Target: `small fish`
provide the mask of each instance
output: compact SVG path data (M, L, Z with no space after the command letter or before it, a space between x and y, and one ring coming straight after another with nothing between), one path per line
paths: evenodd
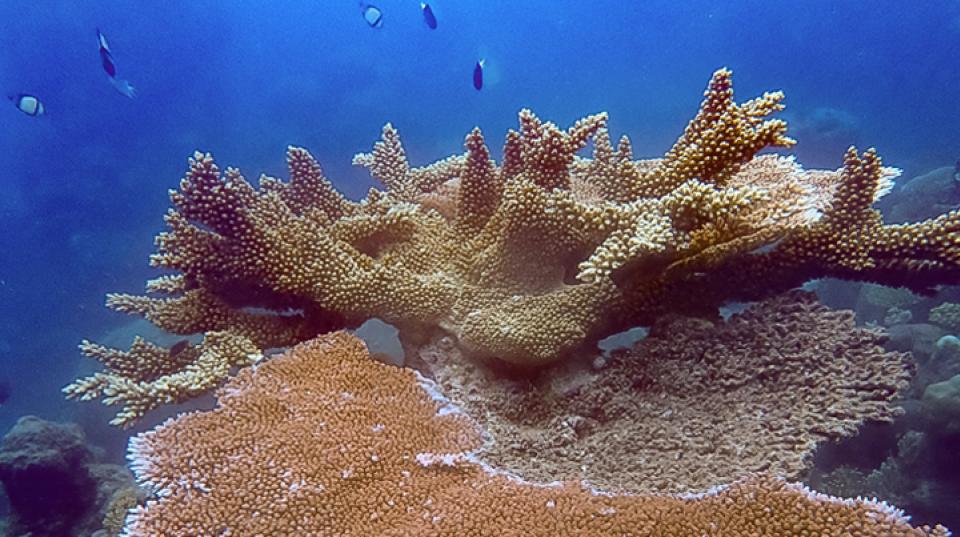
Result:
M428 28L433 29L437 29L437 20L430 5L425 2L420 3L422 13L423 15L424 21Z
M11 386L9 382L0 380L0 405L6 403L9 399L11 395L12 390Z
M35 117L43 115L46 112L44 106L37 96L26 94L8 95L8 99L14 103L18 110L27 115Z
M106 39L102 32L97 27L96 32L98 40L99 50L102 66L107 75L111 77L116 77L116 66Z
M955 170L954 168L953 178L956 183L960 183L960 159L958 159L955 164Z
M178 355L184 351L188 347L190 343L188 339L184 339L179 341L169 348L168 357L174 357Z
M117 71L117 67L108 43L104 34L97 27L96 32L98 42L99 52L102 67L108 76L108 79L116 90L123 95L133 99L136 93L135 88L126 80L121 80L116 77Z
M473 72L473 85L475 89L479 91L483 88L483 71L485 62L484 58L475 63L475 66Z
M360 3L361 13L366 23L371 27L377 29L381 28L383 25L383 13L379 8L371 4L361 1Z

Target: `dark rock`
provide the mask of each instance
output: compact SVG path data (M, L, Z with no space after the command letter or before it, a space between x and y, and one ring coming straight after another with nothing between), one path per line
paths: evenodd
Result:
M957 207L960 202L960 186L953 179L954 167L941 167L909 180L901 189L884 200L884 206L889 208L883 211L885 221L892 223L912 222L939 216Z
M26 416L19 419L0 444L0 482L8 495L11 512L7 534L55 537L87 537L100 527L107 501L116 489L133 486L133 477L127 469L121 466L96 463L97 451L87 444L83 431L75 424L54 423L32 416Z
M895 325L888 328L889 340L885 346L889 349L904 352L912 352L916 360L922 363L927 361L936 349L936 343L945 333L942 329L932 324L915 323Z
M49 422L33 416L27 416L20 419L0 443L0 481L4 484L15 518L14 522L18 530L46 535L70 535L70 530L91 508L96 491L96 485L86 468L93 456L80 429L74 425Z

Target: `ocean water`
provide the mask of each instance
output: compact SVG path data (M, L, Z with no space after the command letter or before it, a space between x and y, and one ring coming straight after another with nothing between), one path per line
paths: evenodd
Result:
M76 350L80 340L130 337L129 318L102 307L106 292L140 292L144 281L157 274L146 265L168 204L167 190L176 187L193 150L210 151L221 165L238 166L250 180L263 173L286 178L284 151L292 143L309 149L341 192L357 200L373 185L365 170L350 166L352 154L369 150L387 121L398 128L413 166L462 151L464 134L479 125L498 159L501 138L524 107L563 127L588 114L607 111L612 136L630 135L636 157L656 157L668 150L695 112L711 72L723 66L733 70L736 95L740 102L769 90L784 90L789 134L800 141L791 151L807 168L838 168L847 145L877 148L887 164L903 169L899 184L941 167L953 167L960 155L960 3L953 1L833 1L777 2L504 0L431 2L440 26L427 29L416 0L375 0L384 15L382 28L369 27L354 0L267 2L191 0L143 3L86 1L47 3L0 0L0 89L6 95L33 94L43 103L45 114L32 118L4 99L0 105L0 380L10 386L10 397L0 404L0 435L24 415L81 423L91 441L106 448L105 460L122 462L128 434L106 425L111 413L97 405L65 401L59 389L92 367ZM111 86L98 58L97 27L107 36L119 77L137 88L133 99ZM474 64L484 59L485 86L479 91L470 83ZM132 430L145 430L162 418L158 414Z

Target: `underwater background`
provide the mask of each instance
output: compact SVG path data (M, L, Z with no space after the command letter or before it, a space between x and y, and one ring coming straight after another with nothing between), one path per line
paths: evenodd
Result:
M0 431L6 431L23 415L81 423L91 443L105 447L104 460L122 463L129 433L108 426L110 409L64 400L60 388L91 368L76 350L80 340L120 341L145 328L102 306L106 292L140 292L144 280L156 274L146 263L169 203L167 190L176 187L193 150L210 151L220 163L241 168L250 180L262 173L285 177L284 149L291 144L308 148L340 191L357 200L374 184L364 170L350 166L351 155L370 148L386 121L398 128L413 166L462 151L464 135L477 125L495 141L514 124L522 107L562 126L588 114L607 111L612 136L630 135L636 157L661 156L682 132L711 72L725 66L734 71L740 99L783 89L790 135L800 142L790 150L806 168L838 169L847 146L876 147L887 164L903 170L887 206L911 180L960 159L960 1L839 1L771 2L749 1L432 1L438 29L426 28L418 1L378 0L383 27L368 26L355 1L278 2L174 1L150 3L76 1L43 3L1 0L0 9L0 89L6 95L33 94L43 103L45 114L32 118L4 99L0 113L0 382L9 386L9 397L0 404ZM97 27L108 37L119 74L137 89L131 100L109 84L97 53ZM834 283L830 306L855 308L858 288ZM475 63L484 59L484 87L478 91L470 82ZM958 514L941 511L921 520L957 524ZM144 431L172 412L163 410L132 429ZM956 208L959 196L936 201ZM905 212L903 221L930 216Z

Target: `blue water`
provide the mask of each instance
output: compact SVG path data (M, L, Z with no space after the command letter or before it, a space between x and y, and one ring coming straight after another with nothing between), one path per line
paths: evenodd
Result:
M696 110L710 73L723 65L733 69L739 101L776 89L784 90L798 157L808 167L838 167L846 145L874 146L909 178L960 158L960 3L953 1L828 1L782 2L502 0L432 2L440 27L431 32L422 21L418 1L379 0L385 23L379 30L366 25L354 0L299 2L203 1L42 3L2 0L0 8L0 92L39 95L48 114L29 118L4 100L0 112L0 379L12 382L11 399L0 407L0 432L22 414L81 421L92 431L107 436L107 412L63 400L59 391L84 365L75 346L130 320L101 306L108 291L138 292L152 273L146 262L167 207L167 189L175 187L193 150L211 151L221 165L238 165L251 180L263 172L285 178L284 151L288 143L308 147L340 189L357 199L373 184L362 170L351 168L351 155L369 149L387 120L399 128L412 163L418 165L460 151L464 134L479 124L495 148L523 106L563 126L587 114L608 110L613 135L629 134L637 156L658 156L668 149ZM121 78L129 79L139 93L131 100L116 92L101 69L95 34L98 26L109 39ZM478 93L470 83L474 62L486 59L486 86ZM120 457L123 435L113 432L115 454Z

